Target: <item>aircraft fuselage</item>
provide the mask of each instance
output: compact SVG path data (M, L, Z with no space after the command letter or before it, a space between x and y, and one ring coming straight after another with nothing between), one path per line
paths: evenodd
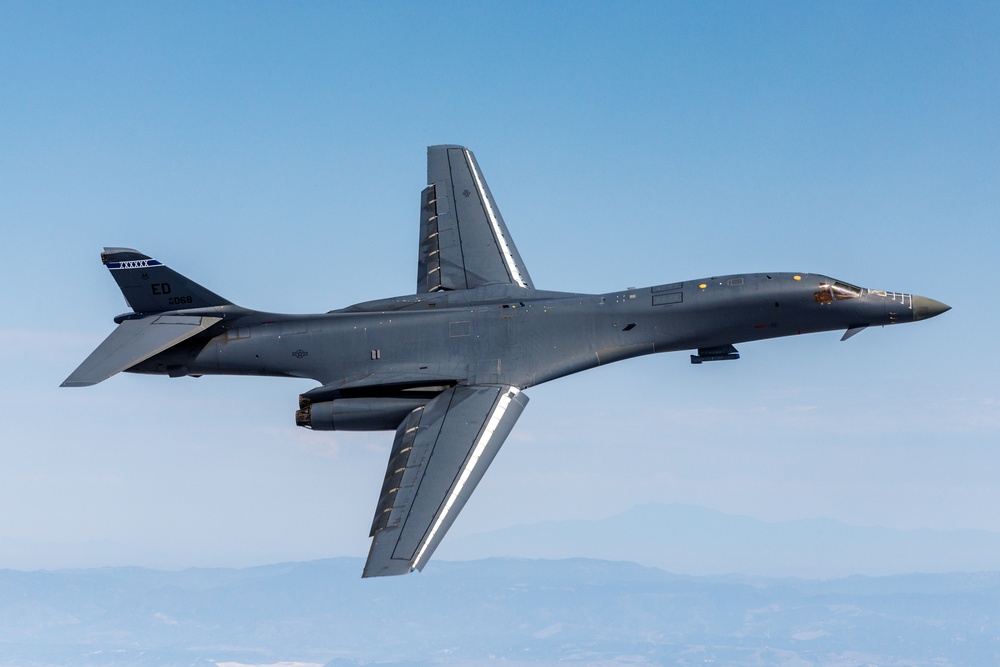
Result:
M935 301L907 294L861 289L818 274L769 273L722 276L595 295L537 291L498 286L467 291L385 299L319 315L287 315L252 312L228 320L220 333L176 347L130 369L134 372L185 375L232 374L312 378L325 385L343 379L343 392L327 389L323 398L391 394L391 386L409 391L446 384L500 384L525 388L606 363L657 352L721 349L733 344L799 334L908 322L936 314L946 307ZM351 390L352 381L363 382L366 389Z

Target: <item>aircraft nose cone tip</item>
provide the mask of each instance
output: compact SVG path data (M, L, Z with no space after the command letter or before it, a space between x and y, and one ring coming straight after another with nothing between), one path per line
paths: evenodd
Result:
M941 302L928 298L914 295L912 298L913 305L914 321L918 320L927 319L948 311L951 307Z

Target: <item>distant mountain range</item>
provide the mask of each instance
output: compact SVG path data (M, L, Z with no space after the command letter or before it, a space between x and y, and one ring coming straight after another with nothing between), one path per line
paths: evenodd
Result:
M679 574L694 575L738 574L773 577L832 578L857 574L875 576L921 572L925 573L1000 571L1000 533L974 530L902 530L854 526L828 519L768 522L683 504L647 504L603 519L545 521L486 532L464 532L464 515L434 555L434 560L469 560L495 557L543 559L585 558L633 562ZM137 565L168 568L213 561L212 557L195 553L143 550L106 540L75 543L27 543L0 537L0 566L21 569L53 569ZM227 565L248 565L285 559L298 560L327 556L273 546L274 553L291 555L273 556L236 553L213 559Z
M827 578L856 574L881 575L915 572L967 572L1000 570L1000 533L973 530L933 531L858 527L827 519L767 522L682 504L649 504L600 520L546 521L481 533L448 536L439 549L436 558L471 559L495 556L533 558L566 558L577 557L630 561L676 573L698 575L737 573L761 576Z
M0 569L0 665L86 667L149 665L221 666L295 664L301 667L376 665L636 665L931 665L996 665L1000 624L1000 573L858 577L827 581L738 577L688 577L630 563L574 559L561 561L497 559L468 562L432 561L422 574L362 581L363 558L343 558L240 569L194 569L171 571L124 568L24 572Z

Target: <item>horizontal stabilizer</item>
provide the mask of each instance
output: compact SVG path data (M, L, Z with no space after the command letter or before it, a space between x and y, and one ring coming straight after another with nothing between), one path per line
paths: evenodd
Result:
M94 385L196 335L222 319L217 317L170 315L156 315L144 318L124 320L60 386L67 387L78 387Z

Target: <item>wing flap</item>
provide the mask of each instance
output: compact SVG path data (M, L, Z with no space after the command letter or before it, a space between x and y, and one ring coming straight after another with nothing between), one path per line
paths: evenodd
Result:
M196 335L222 319L215 317L169 315L160 315L137 319L124 320L84 361L60 386L67 387L78 387L94 385Z
M422 569L470 496L527 403L528 398L513 386L458 386L447 390L424 406L413 411L397 430L372 528L373 541L364 572L365 577L405 574L415 569Z

